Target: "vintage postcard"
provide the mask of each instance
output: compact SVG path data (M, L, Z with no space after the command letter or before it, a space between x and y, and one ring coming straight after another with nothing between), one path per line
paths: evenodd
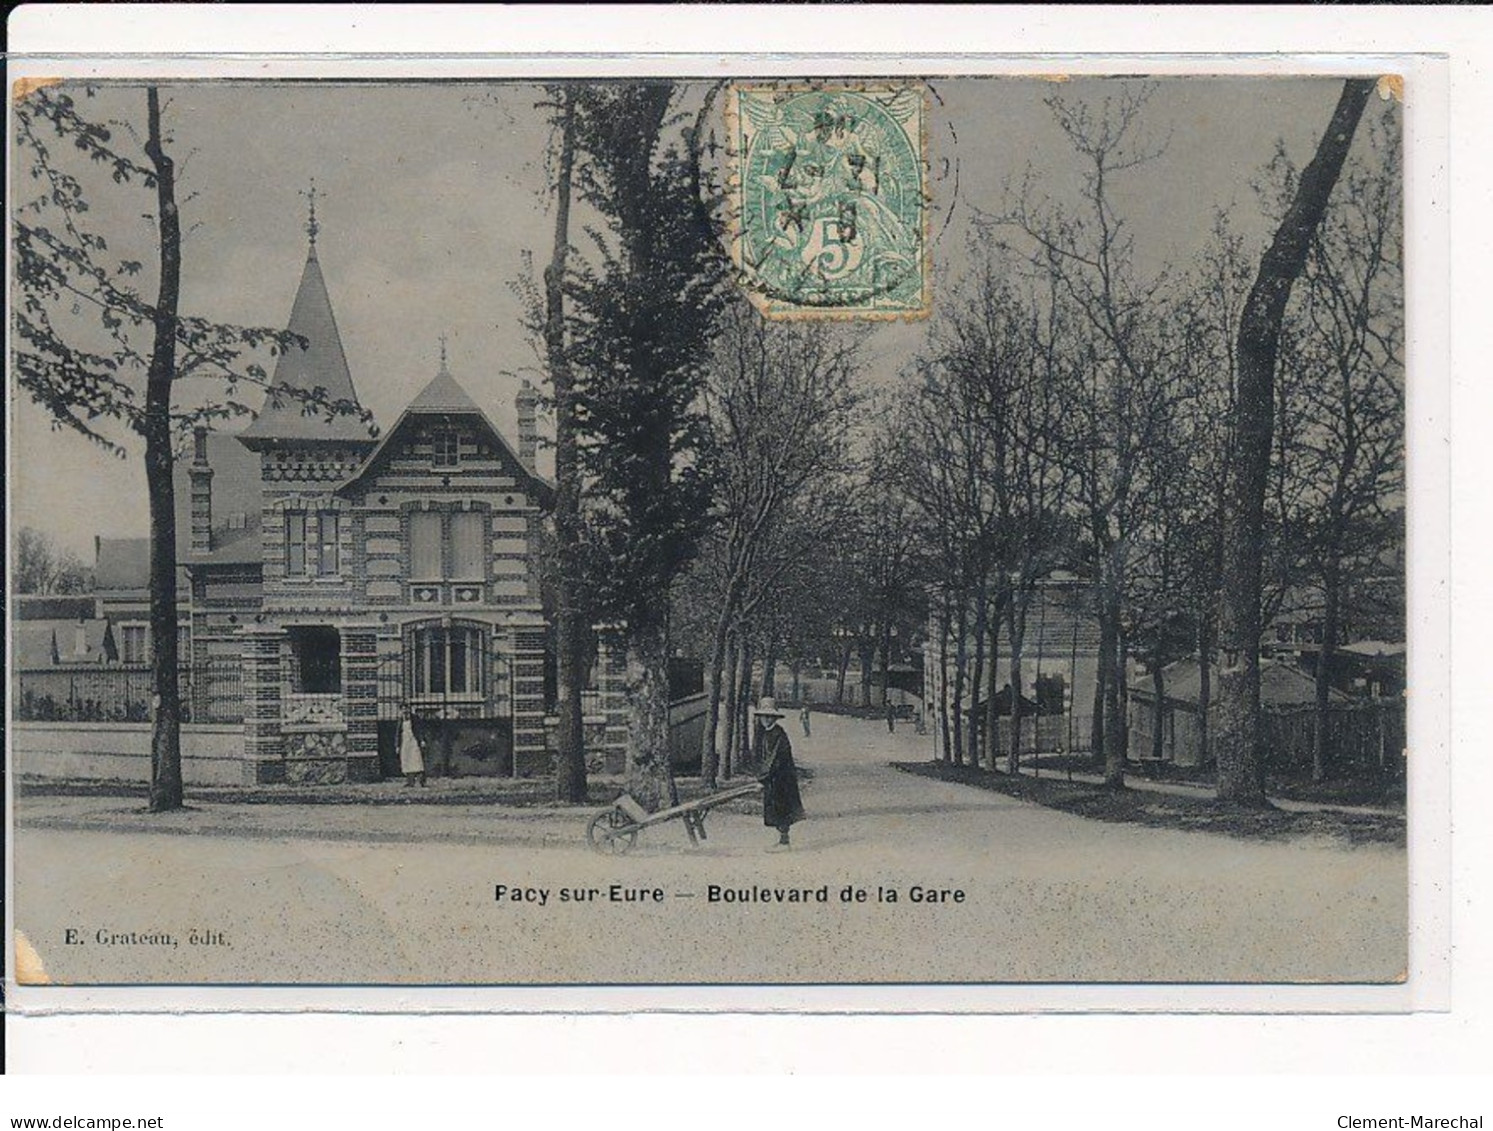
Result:
M10 89L7 739L12 799L14 978L19 986L583 987L1402 986L1410 964L1407 693L1404 137L1405 85L1396 75L1096 75L757 73L591 78L37 78Z

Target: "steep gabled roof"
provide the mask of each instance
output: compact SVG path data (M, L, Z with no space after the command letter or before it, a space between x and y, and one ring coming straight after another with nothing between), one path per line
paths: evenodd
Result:
M554 491L552 484L526 468L513 447L449 371L443 362L437 374L410 403L355 474L339 488L339 492L347 491L371 474L381 465L399 437L421 418L436 417L459 417L471 419L490 436L507 456L520 480L527 480L543 507L552 506Z
M322 388L329 400L348 400L359 404L323 275L313 246L310 250L286 329L308 341L305 350L293 345L280 354L274 373L273 384L311 392ZM262 441L290 440L313 441L371 441L370 428L356 417L345 415L332 417L284 394L277 400L269 390L264 405L254 422L240 436L251 447Z

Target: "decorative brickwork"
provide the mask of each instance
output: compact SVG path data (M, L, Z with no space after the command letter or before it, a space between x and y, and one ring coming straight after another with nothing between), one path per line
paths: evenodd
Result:
M245 750L244 755L244 779L247 784L271 783L285 780L284 749L280 727L283 631L277 627L252 625L242 630L245 698L244 719Z
M355 759L371 760L376 771L378 751L377 726L379 707L378 662L378 629L372 625L346 628L342 630L342 648L344 713L347 723L347 744L346 753L350 763Z

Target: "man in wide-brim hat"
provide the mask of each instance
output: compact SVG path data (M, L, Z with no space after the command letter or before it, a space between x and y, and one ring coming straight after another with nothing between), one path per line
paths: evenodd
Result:
M792 747L787 734L779 724L783 716L771 696L762 699L755 712L756 717L763 727L762 748L766 768L760 778L764 789L763 802L764 825L778 829L779 841L772 849L786 849L789 845L789 831L792 824L804 817Z

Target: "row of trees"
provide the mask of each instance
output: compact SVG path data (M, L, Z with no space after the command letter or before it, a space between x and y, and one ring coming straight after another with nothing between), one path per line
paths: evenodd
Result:
M1403 467L1399 149L1391 117L1376 119L1334 194L1321 162L1344 163L1364 88L1351 83L1317 158L1300 176L1279 156L1265 198L1291 247L1271 253L1256 276L1226 216L1219 216L1210 244L1189 271L1141 266L1146 261L1117 205L1127 174L1161 157L1142 130L1150 87L1134 86L1098 110L1051 97L1047 104L1086 170L1077 203L1058 202L1027 185L1005 212L985 215L970 248L971 269L949 289L913 374L913 426L906 429L901 484L917 515L937 596L939 663L949 674L942 747L954 760L995 765L996 655L1004 639L1012 687L1021 688L1027 616L1039 579L1059 566L1089 577L1100 641L1089 737L1109 784L1122 784L1127 747L1124 682L1130 657L1142 659L1160 693L1163 667L1188 653L1200 660L1203 720L1214 692L1212 662L1222 643L1224 683L1248 673L1218 736L1222 793L1247 800L1259 796L1256 749L1238 710L1257 717L1260 631L1289 592L1305 587L1323 593L1324 625L1318 672L1318 713L1324 718L1345 593L1356 579L1383 569L1383 556L1396 545ZM1279 365L1271 358L1269 389L1240 370L1272 317L1279 317ZM1019 760L1021 696L1013 694L1008 770ZM983 680L984 719L963 707L981 699ZM1319 739L1316 772L1326 770Z

